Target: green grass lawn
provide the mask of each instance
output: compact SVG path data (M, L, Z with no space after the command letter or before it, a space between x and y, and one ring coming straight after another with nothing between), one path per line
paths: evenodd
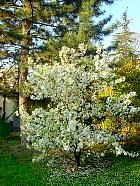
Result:
M31 160L32 158L32 152L25 148L21 148L19 141L15 139L11 141L9 140L4 141L0 141L0 186L48 186L60 186L58 185L67 186L140 186L140 158L133 159L128 157L116 157L118 158L110 157L106 158L101 164L95 167L91 166L91 167L86 166L86 170L80 170L79 172L71 173L62 169L61 165L50 168L45 165L37 164L33 164Z

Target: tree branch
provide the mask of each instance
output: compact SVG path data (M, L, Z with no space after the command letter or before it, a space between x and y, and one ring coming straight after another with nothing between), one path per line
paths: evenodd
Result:
M44 23L40 22L36 21L38 22L33 22L36 24L40 24L41 26L45 26L56 27L57 29L57 26Z

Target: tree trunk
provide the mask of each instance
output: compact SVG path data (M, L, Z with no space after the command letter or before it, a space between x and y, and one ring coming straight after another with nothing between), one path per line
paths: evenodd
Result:
M78 168L80 165L81 156L81 152L76 152L74 153L75 159L75 161Z
M23 15L26 17L23 19L22 28L22 34L23 38L22 41L22 45L21 58L19 66L19 85L19 112L20 120L21 138L21 145L25 145L25 139L24 128L25 130L24 124L21 117L23 112L26 111L26 98L23 92L23 86L26 81L27 77L28 69L28 57L29 53L30 37L31 21L31 15L29 14L30 15ZM31 10L30 12L32 12L32 9L30 0L24 0L23 3L23 10L25 13L26 14L27 11Z
M5 120L6 116L6 97L5 92L4 90L3 99L3 112L2 119Z

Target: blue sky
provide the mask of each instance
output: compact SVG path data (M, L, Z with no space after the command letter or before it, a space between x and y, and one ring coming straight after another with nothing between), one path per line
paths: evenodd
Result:
M103 7L106 11L107 14L111 14L113 15L112 22L115 22L117 20L121 20L121 17L123 13L127 8L128 6L128 18L131 19L130 30L134 32L140 33L140 0L117 0L113 5L109 6ZM105 40L106 45L108 44L110 39L108 38L106 39Z

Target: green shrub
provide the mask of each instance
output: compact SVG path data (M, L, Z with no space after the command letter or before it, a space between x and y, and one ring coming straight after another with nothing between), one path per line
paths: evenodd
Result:
M4 120L0 120L0 138L5 138L9 136L11 131L11 127L10 123L9 123Z

